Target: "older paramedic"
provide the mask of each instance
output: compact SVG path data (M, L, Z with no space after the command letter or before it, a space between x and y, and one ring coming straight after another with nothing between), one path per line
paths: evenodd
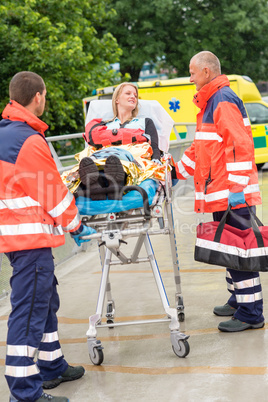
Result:
M86 157L81 160L79 168L80 179L82 183L90 192L90 199L99 200L112 199L117 199L121 189L125 183L125 172L120 160L133 161L133 156L130 152L119 147L121 145L150 142L152 150L151 160L160 165L160 151L158 145L158 134L152 119L148 118L138 118L138 89L136 85L125 82L116 87L113 96L112 103L114 116L112 120L106 121L99 119L93 119L86 125L85 138L88 144L99 150L90 157ZM106 159L103 171L100 172L94 161L97 159Z
M54 264L51 248L63 245L65 241L64 232L70 233L79 245L82 240L78 237L92 233L93 229L82 225L74 198L62 181L53 159L44 134L48 126L38 118L44 111L46 96L46 89L43 79L37 74L28 71L16 73L9 85L10 101L2 113L3 119L0 123L0 253L5 253L14 269L10 281L12 290L11 295L11 311L8 321L6 364L5 376L11 392L10 401L67 402L69 398L61 397L54 397L43 392L43 388L48 389L56 387L62 382L75 380L83 376L85 370L82 366L75 367L69 366L62 353L57 331L58 324L56 313L59 307L59 298L56 287L58 283L54 273Z
M230 83L226 76L221 74L221 67L218 58L212 53L208 51L203 51L193 56L190 62L190 82L194 83L198 92L195 94L193 102L200 110L197 116L197 122L195 138L193 142L176 165L177 179L186 179L190 176L194 176L195 194L195 209L197 213L209 212L213 213L214 221L219 221L230 204L233 208L226 223L240 229L250 228L250 216L245 201L253 211L256 205L261 204L261 200L258 183L258 176L254 158L254 148L250 124L243 103L230 88ZM214 314L221 316L232 316L232 318L219 324L218 329L225 332L234 332L241 331L251 328L260 328L264 326L262 290L260 280L259 273L238 271L227 268L226 275L227 287L231 295L226 304L214 307Z

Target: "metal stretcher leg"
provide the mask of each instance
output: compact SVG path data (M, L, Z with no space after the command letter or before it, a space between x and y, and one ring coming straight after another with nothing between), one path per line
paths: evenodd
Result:
M109 275L110 264L112 253L107 247L106 249L103 266L97 306L95 315L89 316L89 328L86 334L87 338L88 349L90 358L93 364L98 365L102 364L103 358L103 354L102 350L103 348L100 341L96 339L97 332L96 327L101 321L105 297Z
M112 296L111 290L111 286L109 278L109 276L107 280L106 291L107 303L106 312L107 324L112 324L115 317L115 304L114 300ZM103 245L100 245L101 242L99 242L99 250L100 256L101 264L102 268L104 264L105 253L105 249ZM108 327L111 328L113 327Z
M182 294L181 287L180 271L179 265L177 248L175 231L174 226L173 214L172 209L172 203L165 203L166 216L168 221L168 225L170 230L169 235L171 250L173 265L175 284L176 288L175 299L177 310L178 317L180 322L183 322L185 318L184 313L184 307Z
M190 349L189 344L187 340L189 336L179 332L180 325L178 319L177 310L170 307L169 302L165 290L152 247L148 234L144 238L144 243L153 273L163 306L166 313L170 318L171 320L169 327L171 332L170 334L172 346L173 350L176 355L180 357L184 357L188 355Z
M164 227L161 233L169 234L171 247L174 271L176 287L176 298L177 304L176 308L171 308L168 300L149 237L150 229L148 217L136 216L131 220L127 215L127 221L123 221L124 217L120 217L119 226L114 226L109 228L101 233L101 241L100 254L102 262L102 273L98 299L96 313L89 318L89 328L87 332L87 341L90 358L93 364L98 365L102 363L103 359L102 342L96 339L97 333L97 327L112 327L122 325L144 324L156 322L169 322L170 336L173 350L176 355L180 357L184 357L188 355L190 348L187 340L189 336L184 334L179 331L180 327L178 311L182 312L183 306L180 285L179 267L171 203L165 202ZM111 293L111 286L109 280L109 273L111 265L149 262L151 267L162 303L167 316L164 318L149 320L114 322L100 325L103 312L104 302L106 294L108 302L106 318L114 317L114 304ZM119 249L121 245L126 237L136 237L137 241L130 259ZM144 243L147 254L145 258L138 256ZM135 225L135 227L129 227L121 229L122 221ZM152 230L151 234L156 234L156 230ZM117 259L112 261L112 255ZM137 223L142 224L136 228Z

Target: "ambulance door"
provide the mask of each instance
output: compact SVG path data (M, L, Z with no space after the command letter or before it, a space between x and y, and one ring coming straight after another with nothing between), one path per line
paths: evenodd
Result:
M265 163L268 162L268 104L264 102L259 101L257 102L245 102L244 104L250 120L252 130L255 152L255 161L259 168Z

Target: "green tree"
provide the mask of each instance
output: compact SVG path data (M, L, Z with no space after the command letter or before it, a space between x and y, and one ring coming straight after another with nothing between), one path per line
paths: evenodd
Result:
M268 79L267 37L268 31L268 4L266 0L237 0L231 4L228 0L203 0L199 1L189 0L182 0L180 3L180 26L171 16L176 14L176 9L167 17L170 21L165 32L166 41L165 56L165 62L169 65L176 67L180 77L189 73L189 60L196 53L202 50L210 50L218 56L221 62L223 73L232 74L249 75L253 80Z
M166 10L172 7L173 0L153 0L149 1L139 0L118 0L109 5L117 12L107 23L106 28L117 40L123 52L120 61L120 70L123 75L129 72L132 81L138 81L140 70L145 62L156 62L159 56L161 57L165 52L165 39L162 35L164 31L166 23Z
M255 80L268 78L267 58L268 10L268 4L266 0L237 0L231 3L227 0L153 0L149 1L135 0L117 0L109 6L117 12L107 24L108 29L115 37L123 51L120 62L122 73L130 73L132 81L137 81L141 69L144 62L156 62L171 71L174 66L177 70L177 76L189 75L189 60L196 53L202 50L209 50L215 53L220 59L224 73L235 73L249 75Z
M87 95L96 87L109 85L116 80L116 73L110 68L110 64L118 61L120 50L114 37L109 33L100 32L97 27L109 20L115 12L107 9L109 1L105 0L2 0L0 7L0 77L1 81L0 92L0 106L2 111L8 100L8 84L13 75L19 71L27 70L36 72L42 76L46 84L47 90L47 104L43 118L50 127L50 134L54 135L83 130L82 98Z

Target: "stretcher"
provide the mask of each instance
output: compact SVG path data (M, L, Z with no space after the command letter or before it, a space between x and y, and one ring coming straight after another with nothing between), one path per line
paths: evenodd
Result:
M147 179L138 186L125 186L122 190L122 200L115 200L93 201L84 197L77 197L76 203L82 217L82 223L95 229L96 233L82 238L87 239L96 239L99 247L102 266L102 273L96 310L95 314L89 316L89 328L86 334L89 355L93 364L99 365L103 362L104 356L101 341L97 339L97 330L106 327L112 328L123 325L146 324L161 322L169 322L170 338L174 353L179 357L186 357L190 350L188 341L189 335L180 332L180 322L184 321L184 309L175 232L174 227L172 208L172 181L169 167L170 161L170 155L166 154L164 159L165 167L165 175L164 180L158 181L151 179ZM155 280L166 317L154 319L118 322L115 318L115 303L112 293L109 275L111 268L116 265L129 265L139 263L149 263ZM156 235L165 235L169 236L175 284L175 308L170 307L169 301L164 286L151 243L150 238ZM135 238L135 244L130 256L125 254L121 249L128 238ZM103 115L96 116L96 110L101 110L100 102L105 102L105 114L110 106L107 102L98 100L92 107L94 116L104 118ZM160 146L166 153L168 150L167 142L161 144L160 140ZM106 323L102 320L104 308L106 298ZM164 110L160 105L161 113L155 107L158 118ZM143 245L146 251L146 256L140 256ZM92 110L89 109L87 120L91 118ZM156 116L146 115L156 121ZM147 109L145 103L150 101L143 101L143 106Z

